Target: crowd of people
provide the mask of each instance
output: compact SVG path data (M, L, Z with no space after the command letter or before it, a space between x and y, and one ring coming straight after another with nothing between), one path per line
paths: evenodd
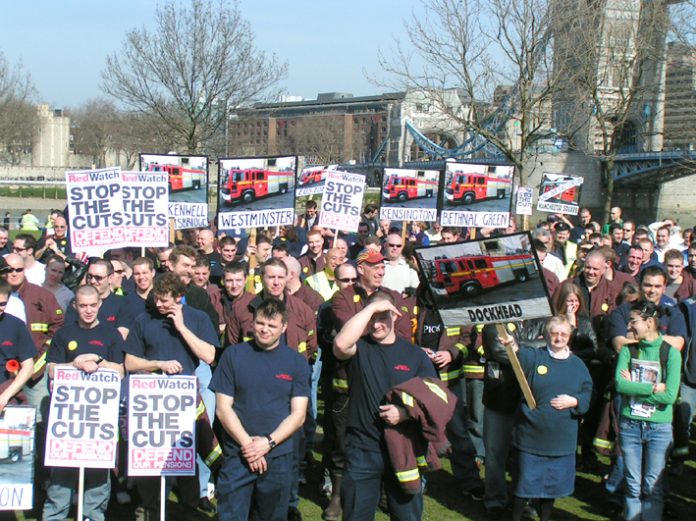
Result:
M294 226L243 233L212 228L183 230L167 248L111 249L101 258L82 258L71 250L66 216L54 211L40 235L21 229L11 242L7 228L0 227L0 406L24 402L36 407L35 517L48 521L68 519L78 471L42 465L51 381L56 365L69 364L88 373L111 367L124 378L133 373L196 375L202 404L198 409L197 428L209 443L198 446L197 475L166 479L181 505L229 520L298 520L299 486L315 486L326 498L322 516L326 521L373 519L377 508L385 508L395 520L421 520L423 512L424 469L441 457L449 458L457 489L452 492L483 503L489 519L530 517L550 518L555 498L572 495L577 467L598 473L597 452L611 457L612 466L601 481L609 512L630 521L663 519L670 475L679 475L688 456L689 429L696 405L696 364L690 354L696 321L696 244L693 231L668 220L644 226L622 217L620 208L612 208L610 222L600 226L585 207L574 222L564 215L553 215L530 231L552 304L554 317L503 324L504 335L494 324L444 328L413 248L516 232L515 221L502 230L445 229L434 223L394 223L378 219L378 207L366 204L357 233L344 234L318 227L317 204L310 201ZM85 477L84 516L95 521L107 519L108 501L133 502L135 519L156 519L160 505L159 479L125 476L126 462L119 460L118 472L88 468ZM514 350L536 403L525 400L510 360Z

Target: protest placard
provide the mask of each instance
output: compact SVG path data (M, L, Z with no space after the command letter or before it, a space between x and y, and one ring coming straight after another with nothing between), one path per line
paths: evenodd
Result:
M32 508L33 499L34 467L34 439L36 411L35 407L7 405L0 414L0 510L27 510Z
M70 238L73 251L98 256L106 249L123 247L123 209L121 189L121 178L120 167L106 169L82 171L66 171L66 183L68 210L70 221L69 226Z
M434 301L445 326L453 326L508 322L550 316L551 306L539 262L532 248L529 233L514 234L460 243L415 249L422 272L425 276Z
M167 211L168 217L174 219L175 229L185 229L203 227L208 227L208 206L207 202L208 172L208 158L204 156L190 156L171 154L150 154L140 153L140 170L147 172L160 172L166 176L169 190L169 199Z
M168 209L168 179L166 174L154 172L130 172L122 171L121 173L124 221L123 219L124 235L124 243L130 246L150 246L154 247L167 246L169 242Z
M524 215L531 216L533 212L533 191L531 187L526 187L519 186L517 189L516 210L515 213L518 215Z
M117 371L110 369L100 369L93 373L86 373L73 367L57 366L54 371L54 375L47 431L45 462L45 466L96 468L114 468L118 438L118 416L121 380Z
M510 165L496 165L446 162L444 189L441 194L442 208L440 223L445 227L506 228L509 224L514 172L514 167Z
M380 210L380 218L395 221L416 221L433 222L437 220L437 206L440 172L436 170L425 170L386 168L383 176L381 205Z
M218 229L223 230L258 227L290 225L294 224L295 186L298 160L296 156L271 156L273 157L232 158L220 159L219 164L218 195Z
M129 386L128 430L129 437L128 476L139 476L195 475L196 455L195 430L197 390L196 376L156 375L130 375Z
M349 232L357 232L358 226L361 219L362 202L365 191L365 175L341 171L327 171L326 176L326 182L320 205L319 226Z
M584 177L561 174L544 173L540 184L537 210L547 212L574 215L578 215L579 207L580 191L584 181Z

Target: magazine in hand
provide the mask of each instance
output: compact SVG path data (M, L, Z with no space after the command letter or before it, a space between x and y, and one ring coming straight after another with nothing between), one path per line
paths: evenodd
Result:
M657 361L649 361L632 358L630 364L631 381L643 383L648 383L653 385L660 382L660 363ZM631 397L630 402L631 414L643 418L650 418L656 409L655 405L646 404L642 402L636 397Z

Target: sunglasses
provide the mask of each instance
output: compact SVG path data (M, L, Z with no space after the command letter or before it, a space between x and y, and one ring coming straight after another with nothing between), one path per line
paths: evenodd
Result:
M11 268L7 268L7 272L10 273L20 273L24 272L25 268L13 268L9 267Z
M388 246L392 248L399 248L404 246L402 244L398 244L388 243Z
M95 275L88 273L86 276L86 278L89 282L89 280L93 280L99 283L100 282L101 282L108 277L106 276L101 276Z
M359 279L355 278L339 278L338 280L343 283L354 283Z
M29 248L23 248L15 246L13 248L14 253L15 252L20 253L25 251Z

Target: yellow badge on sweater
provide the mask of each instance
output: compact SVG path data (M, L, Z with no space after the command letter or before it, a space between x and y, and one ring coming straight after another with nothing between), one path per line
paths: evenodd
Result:
M548 367L544 365L541 365L537 367L537 373L542 376L547 374L548 372Z

